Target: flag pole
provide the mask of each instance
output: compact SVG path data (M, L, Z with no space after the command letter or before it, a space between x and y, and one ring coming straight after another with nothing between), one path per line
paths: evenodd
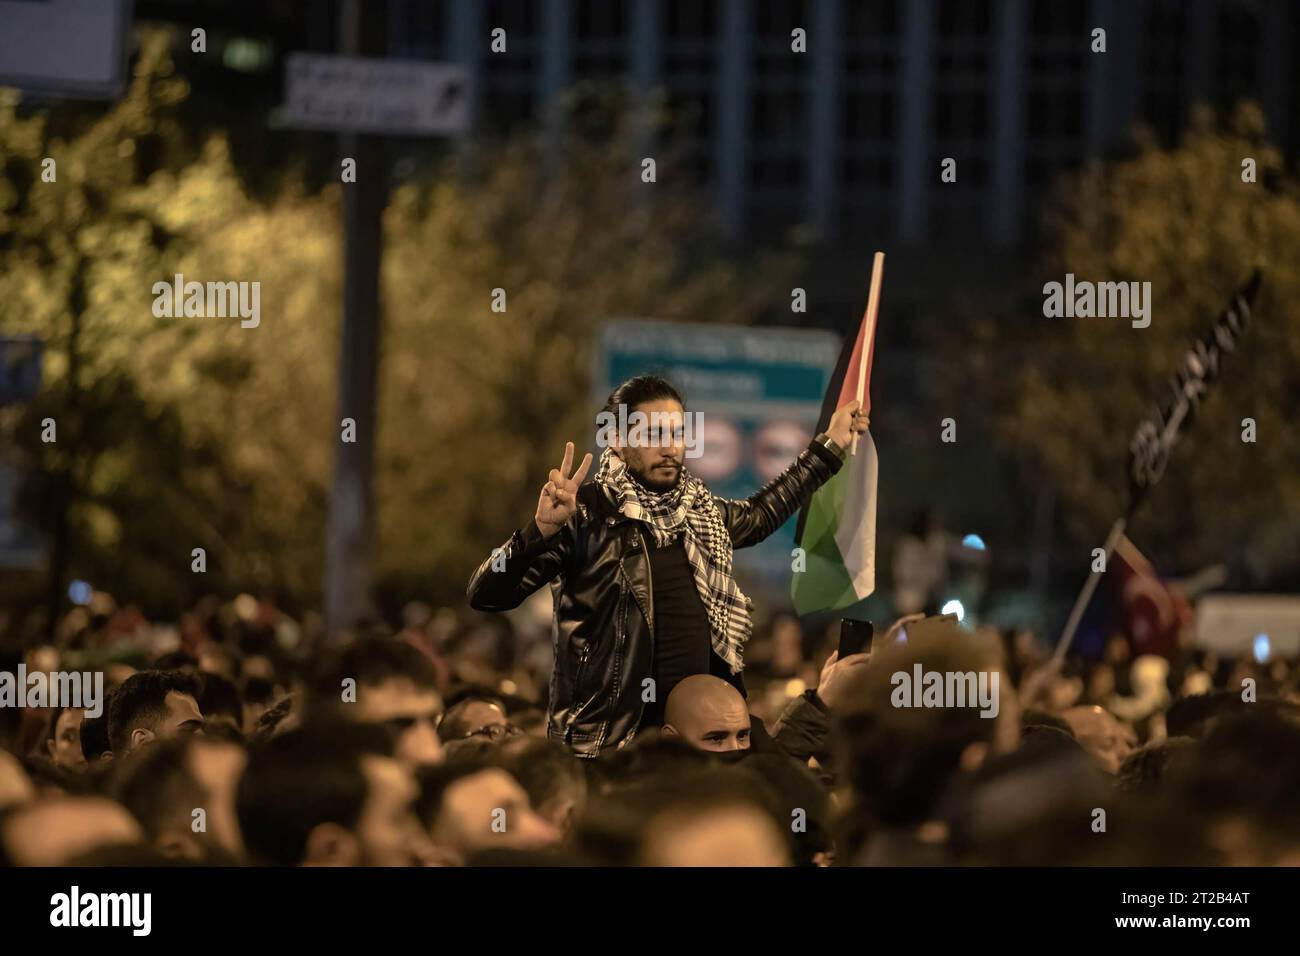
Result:
M874 254L872 275L867 308L864 318L865 333L862 338L862 352L859 357L859 364L856 397L861 409L865 396L865 381L869 355L868 351L873 341L879 303L880 291L883 279L884 253L878 251ZM858 444L858 432L852 432L850 453L855 455Z
M1076 599L1064 630L1057 644L1051 659L1052 663L1058 666L1063 662L1085 611L1117 546L1133 514L1131 508L1128 514L1117 519L1112 526L1104 545L1102 571L1093 571L1086 580Z

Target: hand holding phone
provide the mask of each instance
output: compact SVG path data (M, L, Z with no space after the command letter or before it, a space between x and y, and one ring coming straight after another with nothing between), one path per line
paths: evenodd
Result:
M849 656L866 652L870 650L874 634L874 627L872 622L847 619L841 619L840 626L840 635L838 649L838 659L843 660Z

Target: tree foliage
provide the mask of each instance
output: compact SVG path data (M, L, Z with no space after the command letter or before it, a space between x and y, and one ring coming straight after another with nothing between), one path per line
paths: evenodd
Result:
M996 434L1035 472L1056 483L1069 531L1077 542L1095 546L1126 503L1127 445L1139 420L1168 397L1168 382L1194 338L1202 336L1256 263L1265 267L1265 286L1239 352L1227 356L1220 376L1174 453L1168 471L1129 533L1172 571L1240 557L1241 548L1300 518L1300 434L1291 426L1300 413L1300 328L1294 304L1300 297L1300 191L1294 171L1285 170L1281 153L1266 140L1259 110L1245 105L1222 127L1208 114L1199 115L1177 148L1161 150L1143 135L1134 154L1122 161L1093 163L1064 181L1048 219L1040 279L1060 282L1070 272L1079 280L1151 282L1151 325L1135 329L1123 318L1044 318L1038 293L1024 302L1024 313L975 323L960 345L964 357L976 356L963 383L995 409ZM1254 418L1259 440L1242 443L1242 420ZM1256 160L1258 182L1243 182L1245 158Z
M280 588L311 604L321 597L327 493L340 430L336 395L342 268L339 183L316 194L287 183L269 200L253 199L242 186L223 137L189 145L176 118L185 107L186 83L173 74L166 34L144 33L132 83L122 99L101 112L69 107L25 117L10 98L0 105L0 322L6 332L35 332L46 340L45 389L35 402L2 422L33 476L26 499L30 515L49 533L66 517L70 573L157 609L172 610L206 590ZM458 601L473 565L532 512L538 487L568 439L589 442L593 427L589 377L592 342L603 319L632 316L699 321L747 321L788 297L791 259L765 256L745 271L718 257L710 223L688 188L673 183L671 157L661 159L658 184L641 184L631 124L616 123L607 136L572 135L552 154L534 136L463 151L394 188L384 221L383 318L376 470L377 578L385 594ZM152 288L177 274L188 280L260 282L261 323L245 330L236 318L155 317ZM38 422L48 416L58 421L58 443L41 444ZM189 570L194 546L208 552L207 576ZM41 159L57 159L58 181L41 182ZM506 313L490 310L495 288L507 290Z

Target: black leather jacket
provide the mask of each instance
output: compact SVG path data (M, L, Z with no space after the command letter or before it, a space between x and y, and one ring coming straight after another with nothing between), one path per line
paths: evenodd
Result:
M545 540L534 521L518 531L475 570L468 587L469 604L480 611L512 610L537 589L553 580L555 663L549 689L548 736L562 741L578 756L595 757L604 749L622 747L634 737L642 717L642 681L653 674L654 613L647 541L652 540L640 523L621 514L602 487L589 480L579 487L576 513L554 536ZM842 466L840 454L822 435L815 439L787 470L745 500L716 499L736 549L758 544L783 524Z

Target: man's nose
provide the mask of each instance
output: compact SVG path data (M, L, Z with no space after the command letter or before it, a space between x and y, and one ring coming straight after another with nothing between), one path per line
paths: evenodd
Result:
M422 720L409 727L404 736L402 750L409 761L417 766L427 766L441 763L445 757L442 743L430 721Z

